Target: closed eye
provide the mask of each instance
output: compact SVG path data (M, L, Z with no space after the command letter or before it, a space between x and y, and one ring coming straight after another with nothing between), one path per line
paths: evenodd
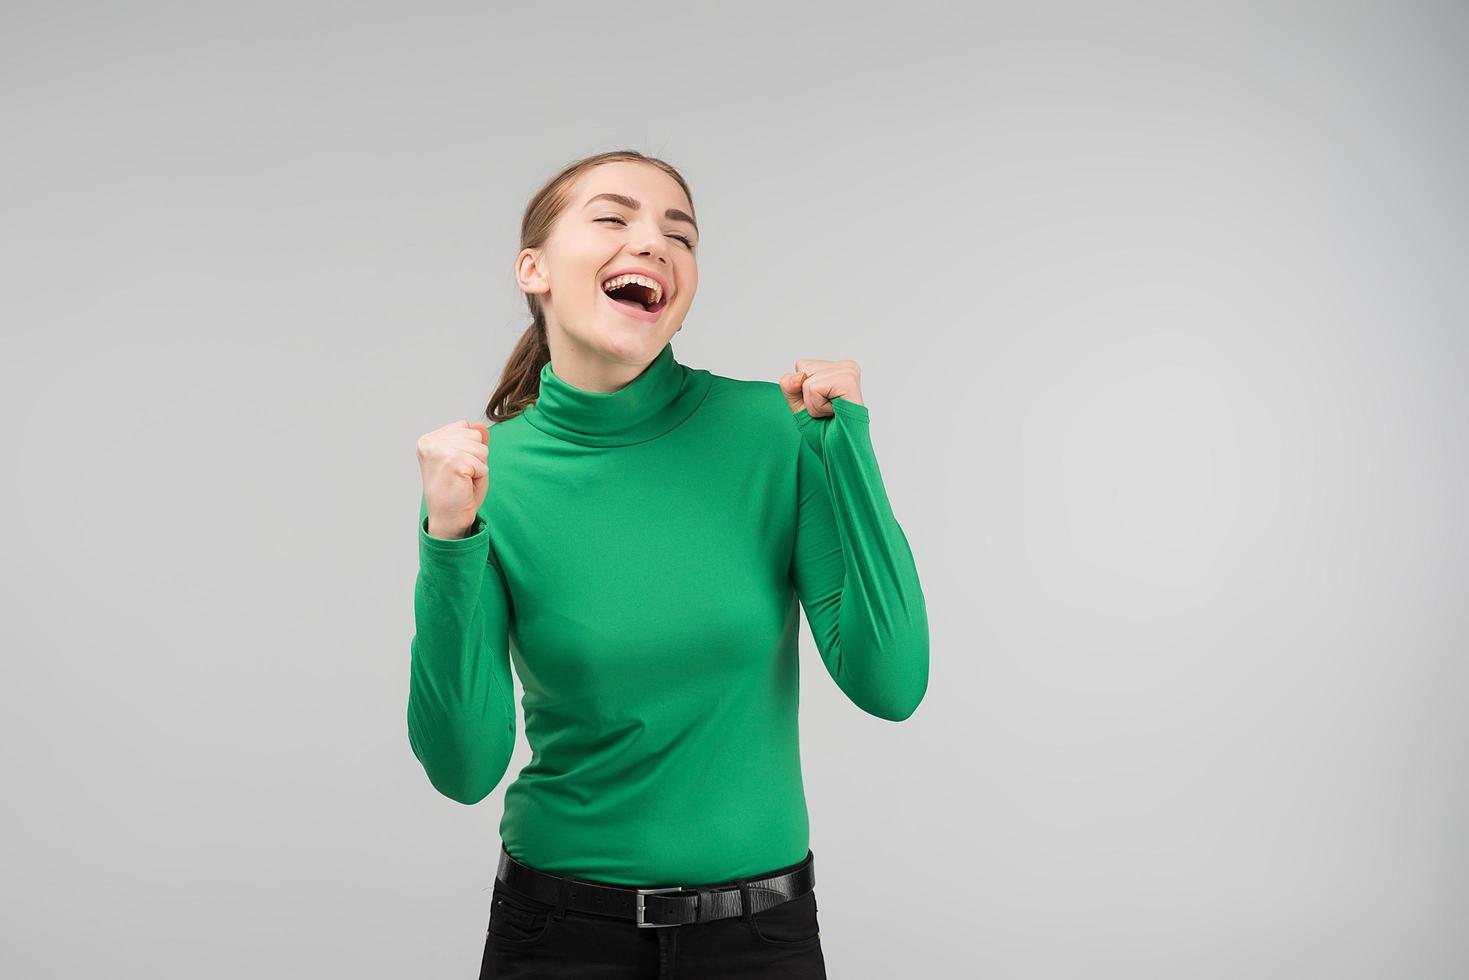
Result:
M680 240L692 251L694 247L693 243L687 236L676 234L668 236ZM607 216L594 219L596 221L615 221L625 225L627 223L618 216Z

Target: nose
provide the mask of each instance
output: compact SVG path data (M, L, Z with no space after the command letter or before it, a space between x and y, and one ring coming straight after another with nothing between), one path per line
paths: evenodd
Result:
M636 254L649 256L657 258L659 263L668 264L667 253L668 245L660 233L655 232L645 241L634 249Z

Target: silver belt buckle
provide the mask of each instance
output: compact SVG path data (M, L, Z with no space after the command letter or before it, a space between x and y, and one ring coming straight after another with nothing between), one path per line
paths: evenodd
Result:
M645 921L645 905L643 896L649 894L684 891L686 886L669 886L671 887L648 888L640 888L636 889L638 897L636 901L636 925L640 928L651 928L675 926L683 924L675 922L671 923L653 923Z

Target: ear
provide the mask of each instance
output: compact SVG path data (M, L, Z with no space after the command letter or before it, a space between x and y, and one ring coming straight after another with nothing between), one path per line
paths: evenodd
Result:
M516 269L516 277L521 290L526 293L537 294L549 292L549 276L541 265L541 251L527 248L522 251L517 258Z

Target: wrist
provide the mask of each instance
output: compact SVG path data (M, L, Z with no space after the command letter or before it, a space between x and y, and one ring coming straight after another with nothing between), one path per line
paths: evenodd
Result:
M459 540L467 537L474 525L473 521L469 525L457 526L452 522L441 519L437 520L432 516L426 518L425 531L429 537L447 540Z

